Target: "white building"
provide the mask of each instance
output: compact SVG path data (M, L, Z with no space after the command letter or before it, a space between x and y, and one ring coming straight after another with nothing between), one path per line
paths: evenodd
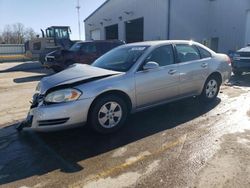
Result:
M128 42L132 42L146 40L183 39L194 40L205 44L216 51L227 53L230 50L235 50L245 45L250 42L250 0L108 0L89 16L85 21L85 31L87 40L94 39L119 39Z

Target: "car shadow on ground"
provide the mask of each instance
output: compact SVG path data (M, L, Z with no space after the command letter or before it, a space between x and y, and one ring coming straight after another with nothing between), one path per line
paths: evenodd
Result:
M13 81L16 83L25 83L29 82L40 81L43 77L50 76L48 75L39 75L35 76L31 76L19 78L15 78Z
M234 86L246 87L250 87L250 73L244 73L243 75L239 76L237 76L233 75L230 80L228 84Z
M132 115L131 116L124 127L117 132L109 135L101 135L94 132L87 127L80 128L58 132L48 133L38 133L27 131L19 133L15 132L14 125L0 129L0 185L12 182L33 176L46 174L49 172L59 169L63 172L68 173L77 172L83 170L85 169L77 163L92 157L97 156L128 144L142 139L160 132L168 130L190 121L208 112L216 107L220 103L220 99L218 99L212 103L208 104L201 103L199 100L192 98L181 101L172 103Z
M4 69L5 70L0 70L0 73L5 73L21 71L23 72L40 73L44 73L53 72L49 70L46 70L46 69L42 67L41 63L37 61L30 61L28 62L23 62L12 67ZM10 65L11 65L11 63L7 63Z

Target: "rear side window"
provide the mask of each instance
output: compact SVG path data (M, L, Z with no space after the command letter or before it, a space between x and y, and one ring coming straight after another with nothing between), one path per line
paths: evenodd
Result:
M95 53L96 53L97 49L96 50L96 45L92 43L87 43L89 44L86 44L81 47L81 51L82 51L88 54Z
M194 46L186 44L176 44L177 57L178 63L191 61L198 60L200 59L200 55L198 49Z
M199 46L197 46L198 49L200 53L202 59L211 57L212 56L210 52L209 52L203 48Z

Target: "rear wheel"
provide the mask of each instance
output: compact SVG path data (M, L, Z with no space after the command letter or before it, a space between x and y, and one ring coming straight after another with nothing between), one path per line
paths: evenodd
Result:
M100 133L105 134L114 132L123 126L127 118L128 113L128 109L126 104L123 99L117 96L113 95L108 95L102 97L98 99L97 100L92 107L89 118L90 118L90 123L92 128L96 131Z
M219 92L221 83L217 76L210 76L207 80L204 86L201 96L200 96L203 101L208 102L215 100Z

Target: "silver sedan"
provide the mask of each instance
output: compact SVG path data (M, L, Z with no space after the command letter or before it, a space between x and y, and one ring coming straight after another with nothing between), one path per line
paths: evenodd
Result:
M70 128L88 123L93 129L101 133L109 133L115 131L125 124L128 114L144 110L159 105L189 97L198 96L202 100L206 102L212 102L217 96L221 85L231 77L231 63L229 57L223 54L218 54L198 43L190 41L153 41L147 42L135 43L121 46L110 51L98 59L91 65L86 65L76 64L65 70L57 74L42 79L38 85L33 99L33 103L26 119L18 128L20 130L24 128L39 131L50 131Z

